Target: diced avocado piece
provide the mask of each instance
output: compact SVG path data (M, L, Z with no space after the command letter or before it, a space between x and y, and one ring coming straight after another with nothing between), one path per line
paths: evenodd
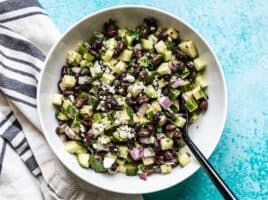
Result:
M102 121L102 117L100 113L95 113L92 118L92 122L95 123L100 123Z
M125 165L119 165L117 169L118 171L118 172L126 174L126 169Z
M147 50L152 50L153 48L153 41L145 39L141 39L141 43L142 49Z
M142 158L143 164L147 166L148 165L150 165L154 163L154 161L153 157L145 157L147 158L144 157Z
M71 88L75 86L76 82L76 80L74 76L68 75L64 75L64 76L61 83L64 88Z
M186 119L179 115L176 115L175 121L174 124L180 128L183 128L186 122Z
M123 165L127 162L126 161L125 159L121 159L117 157L116 162L118 165Z
M208 83L206 78L204 74L198 74L196 77L195 81L196 85L200 86L200 87L204 88L208 86Z
M177 99L181 92L179 91L181 90L173 89L171 90L170 90L169 94L169 98L173 101Z
M189 112L192 112L198 108L198 104L197 103L192 96L191 98L190 98L185 101L185 105Z
M67 62L70 64L74 65L79 64L82 58L80 54L73 50L70 50L68 53L67 58Z
M84 44L82 43L84 42L79 42L76 48L75 47L75 51L82 55L87 52L88 52L88 50Z
M93 57L95 56L91 54L87 52L88 53L84 53L83 55L83 59L87 60L88 61L93 61L95 57Z
M192 91L192 93L195 99L198 100L202 98L203 98L203 93L200 87L201 86L199 86L195 87Z
M125 36L127 32L127 30L125 29L118 29L118 36L122 38L125 37Z
M62 106L63 109L66 110L68 109L68 107L73 105L71 101L68 99L64 99Z
M126 67L126 63L122 61L119 61L112 69L115 73L120 74L124 71L125 71Z
M152 85L150 85L146 87L144 92L145 92L146 95L151 98L157 98L158 97L157 93Z
M75 140L73 140L65 142L65 148L68 153L76 154L87 153L87 149L79 142Z
M143 91L144 87L143 83L141 82L138 82L134 83L135 84L129 86L128 89L128 90L131 94L134 98L135 97L140 93Z
M166 53L164 52L167 51L167 47L163 41L161 39L159 42L154 45L156 46L154 46L157 52L161 54L162 54Z
M137 173L137 166L132 164L127 164L125 165L126 169L126 175L131 176L135 176Z
M178 32L172 27L170 27L164 32L173 39L176 40L178 37Z
M117 58L120 58L118 59L122 61L129 62L131 60L133 53L133 51L126 49L120 54L121 55Z
M136 37L134 37L130 35L126 34L125 36L125 40L127 44L127 46L131 46L135 38Z
M81 68L89 68L93 66L93 63L90 61L84 60L83 59L80 63Z
M192 58L196 58L198 54L197 51L197 50L192 40L188 40L188 41L181 42L179 45L180 50L190 57Z
M199 58L194 59L193 64L194 62L194 66L197 71L201 71L202 70L206 67L206 63L205 62L202 58L198 57Z
M167 121L167 117L164 115L160 115L160 118L158 124L159 126L163 126Z
M114 49L116 47L117 43L116 39L115 38L111 38L109 39L105 42L105 46L109 49Z
M90 164L89 165L90 154L86 153L81 153L77 154L77 159L80 166L84 168L89 168Z
M107 62L111 60L114 52L113 49L107 49L105 53L103 53L105 54L101 56L103 57L101 57L104 62Z
M184 167L191 161L191 157L189 153L187 152L182 152L184 153L180 152L179 151L177 158L178 156L178 161L181 166Z
M118 61L117 59L111 58L113 59L108 60L110 61L104 62L104 65L109 67L110 69L114 69L113 68Z
M97 159L93 156L90 156L90 161L89 159L90 165L92 168L93 169L98 172L105 172L106 170L103 165L103 161Z
M168 63L166 62L163 63L158 67L157 72L159 75L166 75L171 74L171 70Z
M160 166L161 172L162 174L166 174L171 173L172 169L172 166L169 164L164 164Z
M163 88L168 84L167 80L166 82L163 78L159 80L158 82L158 86L159 88Z
M56 115L56 118L59 120L63 121L67 121L68 119L67 115L62 112L58 112Z
M174 148L173 147L173 143L174 143L172 139L168 138L163 138L161 139L160 140L160 144L161 150L166 150Z
M81 111L79 111L81 115L85 115L86 114L90 116L92 116L93 112L92 110L92 106L88 105L84 105L80 110Z
M151 105L151 106L155 112L161 111L161 107L159 103L157 102L159 101L153 101Z
M92 77L95 78L97 77L102 73L101 66L97 60L91 68L90 66L90 72Z
M129 150L127 146L119 146L118 149L119 150L118 153L118 157L125 159L128 159L128 156Z
M169 50L167 50L163 52L164 61L170 61L172 57L172 52Z
M63 101L63 95L59 94L55 93L57 94L53 94L52 99L52 104L56 105L57 106L61 106Z
M112 74L105 73L103 74L101 79L102 83L109 85L111 85L115 78Z

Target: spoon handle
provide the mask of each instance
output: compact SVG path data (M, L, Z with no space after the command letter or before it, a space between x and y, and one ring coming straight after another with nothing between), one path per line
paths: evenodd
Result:
M185 141L190 149L205 171L215 185L222 195L226 200L235 200L237 199L231 190L224 182L209 162L205 157L200 151L198 148L192 141L188 136L187 139Z

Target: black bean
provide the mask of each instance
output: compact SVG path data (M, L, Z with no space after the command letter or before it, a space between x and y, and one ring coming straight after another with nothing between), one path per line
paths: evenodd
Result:
M151 61L154 66L158 66L163 60L163 56L158 54L159 55L155 55L152 59L152 61Z
M93 135L91 134L87 134L82 140L83 144L87 147L90 146L93 140L93 136L92 138Z
M128 148L131 149L135 147L135 140L128 140L126 143Z
M139 130L141 131L137 132L137 135L140 137L146 137L150 135L150 132L147 130Z
M99 91L98 95L99 93L99 96L107 96L108 94L108 92L104 90L100 90L102 91Z
M152 18L145 18L144 21L147 25L148 26L151 33L155 32L157 29L157 23L156 19Z
M141 31L140 36L142 38L147 38L149 36L150 32L151 31L147 28L145 28Z
M85 121L87 120L81 120L81 122L85 127L89 129L89 127L90 129L92 125L92 121L91 120Z
M133 105L137 104L136 100L130 97L127 97L126 99L126 103L129 105Z
M160 155L156 157L156 164L163 164L164 162L164 156L162 155Z
M119 41L118 40L117 45L114 51L113 56L114 58L115 56L115 58L119 56L124 49L125 47L125 45L123 41Z
M143 70L140 71L139 76L139 80L143 81L144 80L148 77L148 75L147 71L143 69Z
M109 22L104 24L104 27L105 35L109 37L114 37L117 33L117 28L118 30L117 26L116 26L114 21L110 20Z
M141 129L142 125L138 123L135 123L133 127L137 133L140 129Z
M182 137L181 132L176 132L173 137L173 140L178 144L182 141Z
M127 90L130 84L129 82L122 82L121 85L122 88L126 90Z
M173 159L173 154L169 151L165 151L163 154L163 156L165 160L165 161L169 161Z
M167 75L169 74L163 76L164 80L169 81L171 79L171 75Z
M58 125L56 129L55 130L55 131L57 134L61 134L61 129Z
M74 95L74 91L72 90L66 90L62 91L62 93L65 97L66 96Z
M140 50L136 50L134 53L135 58L138 60L143 56L143 52Z
M137 103L140 104L146 103L150 100L149 99L146 95L141 95L143 96L139 96L137 99Z
M168 37L168 33L167 35L166 30L162 30L159 35L159 39L162 40L166 40Z
M160 119L161 112L160 114L160 112L156 112L152 119L152 123L155 124L157 124Z
M109 109L116 108L117 107L117 103L114 99L110 98L109 97L106 101L107 106Z
M167 124L165 128L166 130L167 131L172 131L176 129L176 126L173 124L168 124L168 126Z
M164 110L164 112L167 118L169 119L173 119L174 118L173 114L166 110Z
M96 51L97 51L102 47L103 43L101 40L97 40L92 44L91 48Z
M162 93L164 96L168 96L169 92L170 92L170 88L167 86L162 89Z
M193 70L194 68L194 63L192 61L188 61L186 64L186 66L189 70Z
M152 134L156 132L156 131L155 127L151 124L147 125L147 127L148 131Z
M199 102L199 107L201 111L206 111L208 107L208 103L207 100L201 100L200 104Z
M186 61L188 59L186 55L187 54L185 54L181 51L180 50L176 50L175 53L176 58L179 60Z
M63 66L61 70L61 74L62 76L66 75L68 70L67 71L67 66Z
M83 68L80 73L80 75L85 76L91 75L90 74L90 72L88 68Z
M85 103L83 99L79 98L78 97L75 101L75 103L74 103L76 108L81 108L84 104Z

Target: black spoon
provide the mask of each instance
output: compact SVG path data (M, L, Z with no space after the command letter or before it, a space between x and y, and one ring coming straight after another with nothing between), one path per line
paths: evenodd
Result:
M183 130L182 136L184 141L190 149L205 171L214 184L226 200L235 200L237 199L233 192L231 190L224 182L209 162L205 157L200 151L196 145L195 145L191 139L188 134L189 116L189 114L187 108L183 105L186 105L183 103L185 102L181 103L181 108L182 110L185 114L186 119L186 123Z

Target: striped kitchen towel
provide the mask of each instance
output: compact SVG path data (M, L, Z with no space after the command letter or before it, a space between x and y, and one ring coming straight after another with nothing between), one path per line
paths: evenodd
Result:
M41 132L36 107L36 93L39 76L42 69L45 56L52 44L58 39L60 35L55 26L49 19L48 16L37 1L33 0L0 0L0 199L32 199L36 200L41 199L64 199L68 200L87 199L91 200L96 199L100 200L109 199L127 199L131 200L142 199L141 195L122 195L113 193L91 186L86 185L86 188L83 188L84 183L75 177L61 165L47 144Z

